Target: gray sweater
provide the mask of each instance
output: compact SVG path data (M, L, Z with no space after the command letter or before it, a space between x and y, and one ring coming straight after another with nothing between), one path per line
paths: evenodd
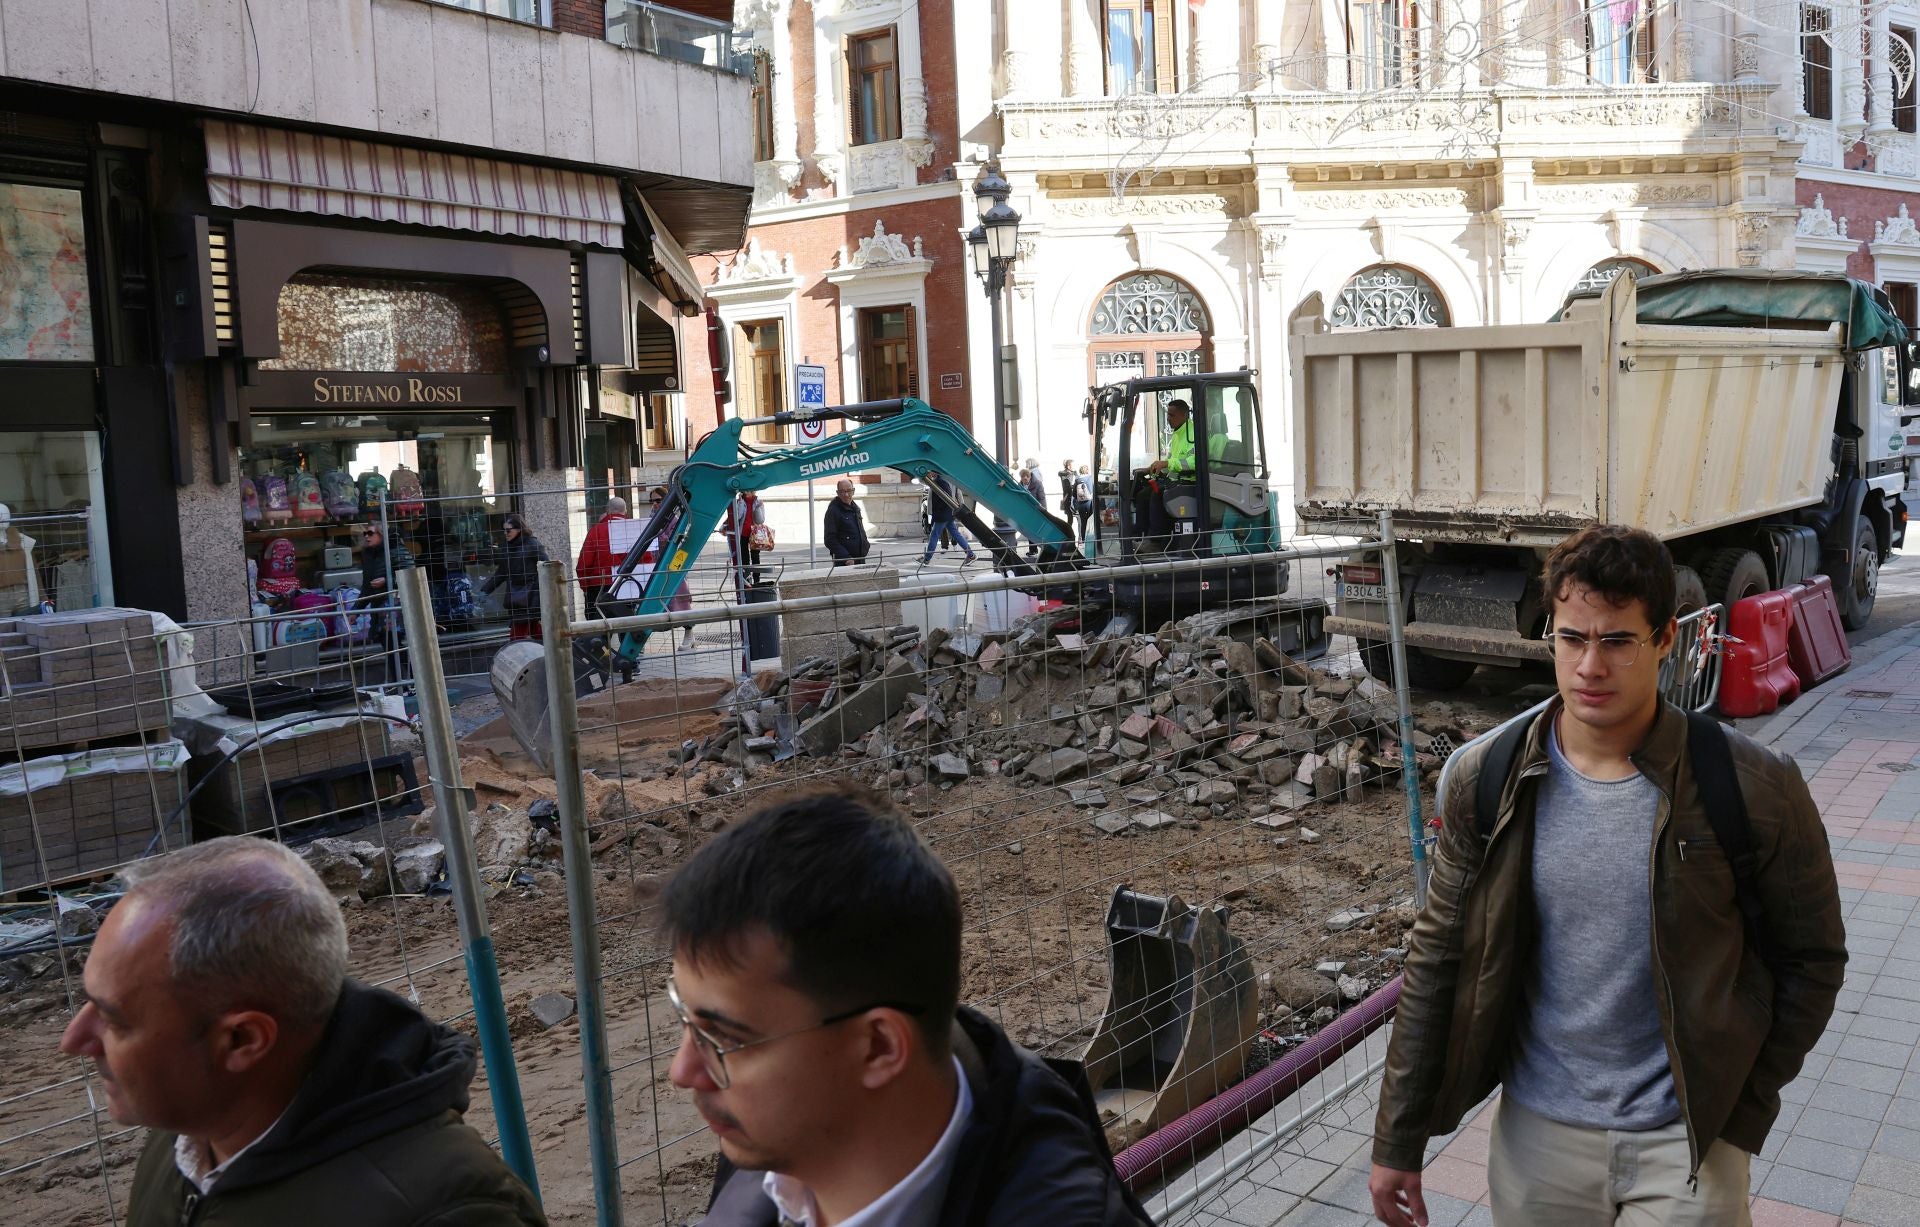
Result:
M1521 1106L1550 1119L1582 1127L1630 1131L1653 1129L1677 1119L1679 1109L1657 1006L1652 959L1650 874L1652 839L1664 798L1656 785L1638 773L1618 781L1596 781L1578 773L1562 753L1556 728L1549 737L1550 767L1536 806L1532 868L1537 943L1503 1086Z

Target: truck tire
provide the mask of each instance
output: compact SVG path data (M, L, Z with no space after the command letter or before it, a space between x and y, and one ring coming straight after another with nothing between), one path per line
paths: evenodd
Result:
M1772 590L1772 583L1765 563L1756 552L1738 547L1717 549L1707 556L1701 577L1709 603L1721 603L1730 609L1737 600Z
M1850 567L1845 575L1831 575L1843 626L1847 631L1857 631L1865 627L1875 604L1880 556L1878 539L1872 524L1863 515L1857 520Z
M1704 608L1711 603L1708 597L1707 590L1698 573L1690 566L1676 566L1674 570L1675 586L1675 617L1683 617Z
M1408 683L1412 688L1436 691L1452 691L1463 687L1479 666L1469 661L1460 661L1431 655L1416 647L1407 647ZM1394 680L1389 644L1377 641L1362 641L1360 645L1363 665L1371 677L1390 686Z

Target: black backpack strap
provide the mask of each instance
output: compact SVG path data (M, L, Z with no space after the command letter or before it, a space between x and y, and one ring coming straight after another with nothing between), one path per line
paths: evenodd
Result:
M1516 720L1497 736L1482 759L1476 781L1476 824L1483 840L1490 835L1497 822L1501 797L1515 761L1536 717L1530 716Z
M1772 966L1771 949L1756 885L1757 861L1748 814L1725 728L1710 716L1690 711L1688 734L1689 756L1701 805L1733 873L1736 900L1747 936L1765 962Z

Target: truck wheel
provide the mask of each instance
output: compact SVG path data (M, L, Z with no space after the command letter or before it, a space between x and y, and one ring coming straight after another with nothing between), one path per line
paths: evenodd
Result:
M1452 691L1463 687L1479 666L1469 661L1460 661L1431 655L1416 647L1407 647L1408 683L1412 688L1437 691ZM1361 641L1362 663L1369 674L1377 680L1390 685L1394 681L1389 644L1380 642Z
M1858 631L1867 624L1876 600L1880 556L1877 536L1871 523L1863 517L1857 521L1850 569L1847 574L1831 576L1843 626L1848 631Z
M1707 590L1698 573L1689 566L1676 566L1674 570L1676 599L1675 604L1675 617L1683 617L1704 608L1711 603L1708 598Z
M1710 603L1722 603L1729 608L1738 600L1772 590L1772 584L1764 561L1754 551L1732 547L1716 550L1707 557L1701 578Z

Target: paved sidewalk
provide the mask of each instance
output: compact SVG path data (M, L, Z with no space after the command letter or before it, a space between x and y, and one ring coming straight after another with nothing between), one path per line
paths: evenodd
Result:
M1755 1227L1834 1227L1840 1223L1892 1227L1920 1226L1920 919L1920 623L1861 645L1853 668L1765 721L1747 722L1744 732L1798 759L1828 828L1846 913L1850 961L1834 1017L1797 1080L1783 1090L1783 1111L1765 1149L1752 1163ZM1314 1124L1208 1199L1190 1221L1232 1227L1355 1227L1372 1221L1365 1189L1377 1078L1318 1114ZM1454 1136L1434 1140L1424 1181L1433 1227L1490 1224L1485 1175L1491 1100ZM1381 1034L1343 1061L1346 1077L1382 1050ZM1298 1097L1263 1125L1301 1113Z

